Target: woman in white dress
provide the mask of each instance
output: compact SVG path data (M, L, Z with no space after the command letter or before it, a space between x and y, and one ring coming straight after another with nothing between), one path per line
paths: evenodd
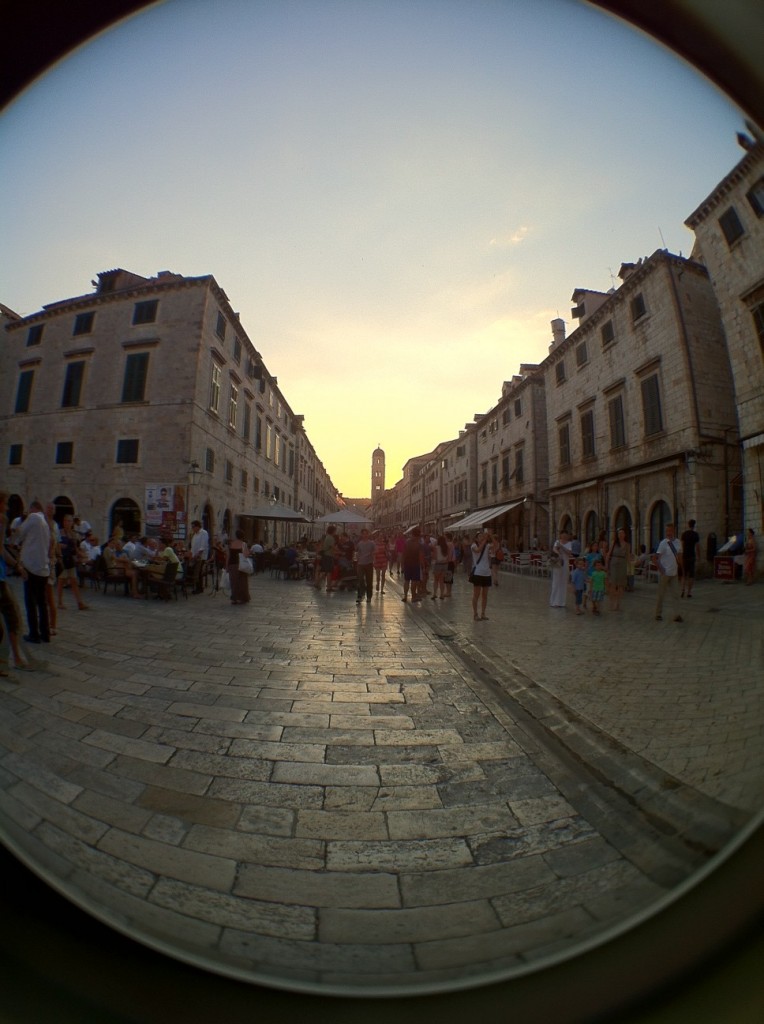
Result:
M569 561L572 556L570 545L570 536L566 531L562 531L559 538L552 546L552 558L550 562L551 590L549 604L553 607L565 607L569 580ZM559 560L559 565L553 565L555 554Z

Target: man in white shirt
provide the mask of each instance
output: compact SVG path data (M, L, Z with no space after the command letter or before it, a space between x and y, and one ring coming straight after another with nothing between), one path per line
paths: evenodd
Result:
M42 504L34 500L29 507L29 514L17 531L20 545L19 561L21 574L24 584L25 606L29 633L23 638L27 642L37 644L50 641L50 631L47 602L47 589L50 572L50 556L51 535Z
M683 622L682 616L678 613L678 576L681 563L681 542L676 539L674 523L666 523L666 537L659 544L653 557L653 561L659 573L658 592L655 614L656 621L661 621L664 600L667 593L671 594L671 600L676 613L673 617L674 622Z
M209 558L209 535L198 519L191 522L192 529L191 538L191 557L192 563L191 567L192 577L194 581L193 593L198 594L203 592L202 571L204 562Z

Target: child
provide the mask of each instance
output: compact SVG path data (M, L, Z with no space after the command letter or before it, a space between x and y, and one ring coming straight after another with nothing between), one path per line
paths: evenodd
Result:
M593 614L600 615L599 605L604 599L606 587L607 577L604 567L604 563L600 559L596 561L594 569L591 575L591 590L592 610Z
M575 605L576 615L583 615L583 603L586 586L586 563L584 558L578 558L575 563L575 567L571 575L571 581L575 596Z

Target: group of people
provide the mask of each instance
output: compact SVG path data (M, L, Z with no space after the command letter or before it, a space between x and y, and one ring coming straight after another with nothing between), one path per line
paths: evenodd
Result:
M550 560L551 589L549 602L552 607L565 607L568 589L574 590L576 614L584 614L589 604L594 615L599 615L605 596L609 597L611 611L620 611L623 593L633 589L636 573L654 569L659 576L655 612L655 621L662 621L666 598L691 599L696 577L696 565L701 556L700 536L694 519L690 519L681 537L677 537L674 523L666 523L665 535L652 554L642 545L638 555L633 552L625 529L618 529L614 540L609 543L603 534L582 553L577 541L564 531L553 545ZM745 583L752 583L755 575L756 545L753 528L747 531L744 555L743 575ZM683 622L683 616L678 604L673 610L672 621Z

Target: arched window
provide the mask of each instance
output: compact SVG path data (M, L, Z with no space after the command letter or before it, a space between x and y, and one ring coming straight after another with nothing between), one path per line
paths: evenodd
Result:
M573 536L573 526L571 518L569 515L565 515L561 521L560 529L560 533L565 532Z
M656 550L658 544L665 536L665 527L667 523L672 521L669 507L665 501L658 501L652 509L650 516L650 531L649 550L652 552Z

